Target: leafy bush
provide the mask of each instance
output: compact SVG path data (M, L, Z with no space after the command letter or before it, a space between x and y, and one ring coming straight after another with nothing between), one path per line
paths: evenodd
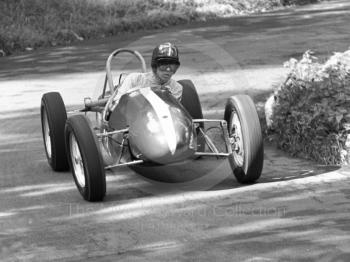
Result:
M343 164L347 164L350 158L348 151L350 152L350 106L350 50L343 53L336 53L323 64L318 62L318 59L308 50L300 61L292 59L285 65L290 68L290 72L286 80L278 89L275 93L275 100L272 117L272 128L274 131L273 139L278 143L279 147L286 150L295 155L311 158L321 163L333 165Z

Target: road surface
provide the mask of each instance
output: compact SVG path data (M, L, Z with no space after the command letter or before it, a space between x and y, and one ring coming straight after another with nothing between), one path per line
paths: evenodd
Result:
M260 104L287 71L281 65L291 57L299 58L304 51L313 48L322 59L335 51L345 51L349 46L350 4L346 1L330 1L322 4L264 14L256 16L232 18L220 21L139 33L81 43L71 46L53 48L0 58L0 88L1 92L0 135L0 245L1 261L295 261L350 261L350 169L345 167L324 167L309 161L293 158L267 144L265 148L264 170L261 179L255 185L243 186L234 181L226 161L208 161L202 166L203 178L192 183L169 184L147 180L126 168L115 169L107 174L107 197L102 203L88 203L82 200L69 172L54 173L47 164L41 136L40 118L38 110L42 94L51 91L60 91L69 109L80 104L85 96L97 96L104 74L105 59L113 49L123 47L137 48L149 61L152 48L159 42L174 41L180 47L182 65L175 79L191 78L197 86L206 116L221 117L226 97L238 93L249 93ZM126 72L138 65L124 56L116 65L116 71Z

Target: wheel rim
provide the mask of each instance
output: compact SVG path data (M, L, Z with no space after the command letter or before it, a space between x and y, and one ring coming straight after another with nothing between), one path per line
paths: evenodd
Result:
M232 111L230 123L230 127L229 131L230 137L230 142L233 154L234 159L237 166L242 167L243 167L244 161L244 147L243 140L241 123L238 115L236 111Z
M44 139L46 151L49 158L53 157L52 156L51 139L50 134L50 130L49 125L48 118L46 110L43 110L43 123Z
M79 147L76 139L74 135L72 133L70 136L70 153L74 174L78 183L80 187L85 187L85 177L84 166Z

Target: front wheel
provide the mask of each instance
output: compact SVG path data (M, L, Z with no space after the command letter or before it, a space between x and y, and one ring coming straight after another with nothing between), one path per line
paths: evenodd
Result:
M82 115L76 115L69 118L66 123L65 132L66 147L68 154L68 158L76 185L83 198L88 201L102 201L106 192L106 178L103 163L99 149L97 140L95 135L91 129L87 119Z
M224 118L227 122L229 138L233 153L229 157L229 161L234 174L239 183L254 183L260 176L262 171L264 154L262 132L257 112L254 104L251 98L246 95L231 96L227 101L225 109Z

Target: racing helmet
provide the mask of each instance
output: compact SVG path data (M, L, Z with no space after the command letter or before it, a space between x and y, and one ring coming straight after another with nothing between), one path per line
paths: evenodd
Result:
M180 65L178 53L178 48L173 44L168 42L159 45L153 50L151 64L152 69L154 69L163 64L175 64L179 66Z

